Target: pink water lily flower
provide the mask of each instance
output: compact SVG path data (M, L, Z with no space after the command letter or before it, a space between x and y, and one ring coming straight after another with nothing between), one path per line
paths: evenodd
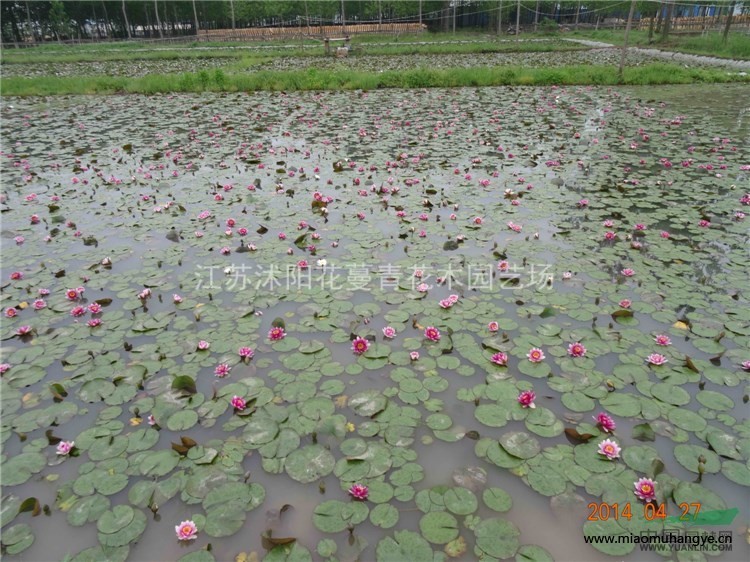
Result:
M491 356L491 362L501 366L505 366L507 364L508 356L506 353L501 352L497 352Z
M634 275L635 273L635 271L633 269L629 268L625 268L621 270L621 274L626 277L630 277Z
M77 306L72 309L71 308L70 314L74 317L80 317L86 314L86 310L87 309L82 306Z
M658 366L664 364L669 361L664 355L656 353L652 353L645 359L649 364Z
M396 331L393 327L389 326L385 326L382 330L384 337L388 338L392 338L396 336Z
M208 350L210 346L210 343L204 340L200 340L197 345L197 349L200 350Z
M413 361L415 361L419 359L420 355L418 351L414 351L410 352L410 359Z
M231 372L231 368L227 363L223 363L216 366L214 373L216 377L223 378L227 376Z
M628 299L622 299L618 304L621 308L626 309L630 308L632 301Z
M282 339L287 335L283 328L279 327L273 327L268 333L268 339L272 341L278 341Z
M69 455L75 445L75 441L60 441L57 446L56 451L57 455Z
M441 335L438 329L431 326L424 329L424 336L428 339L435 342L439 342Z
M245 410L246 406L246 401L242 398L236 395L234 395L231 400L231 404L233 408L239 411Z
M358 484L354 484L349 488L348 492L355 500L363 501L367 499L369 495L369 490L366 485Z
M572 357L584 357L586 353L586 348L579 342L571 343L568 347L568 354Z
M604 412L600 412L597 416L594 416L594 420L598 423L597 424L604 432L611 433L616 429L616 425L612 417Z
M636 496L640 499L644 501L649 502L655 499L655 483L652 479L646 478L642 478L634 483L634 492Z
M528 408L533 409L536 407L534 403L536 396L535 392L532 390L527 390L519 393L517 400L520 405L524 408Z
M542 350L538 348L533 348L528 352L527 357L531 362L536 363L543 361L546 358Z
M494 321L493 321L488 324L488 330L491 332L496 332L499 330L499 326L498 322Z
M671 339L666 335L660 334L656 336L655 335L654 341L655 341L657 345L664 346L668 346L672 344Z
M239 348L238 353L241 358L245 359L249 359L253 357L254 355L254 351L253 349L249 347L244 346Z
M361 337L356 337L352 342L351 351L356 355L360 355L364 353L368 350L370 346L370 342L366 339Z
M610 439L606 439L599 443L598 448L598 453L607 457L607 459L612 460L618 458L621 451L621 447L614 441Z
M196 524L191 520L186 520L188 521L183 521L175 527L176 534L178 539L182 541L193 540L197 538L197 534L198 532Z

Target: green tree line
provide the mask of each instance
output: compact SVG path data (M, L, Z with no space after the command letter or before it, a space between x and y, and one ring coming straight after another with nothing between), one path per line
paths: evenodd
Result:
M626 18L630 4L625 0L566 0L562 1L516 0L184 0L0 0L0 19L3 43L22 43L48 41L153 38L196 34L203 29L222 29L287 25L298 26L341 23L342 19L349 23L364 22L419 21L436 30L480 28L502 32L518 24L525 27L555 24L573 25L598 24L609 18ZM669 19L682 15L695 15L731 11L737 3L730 0L702 1L642 0L637 3L637 18L650 18L661 29L669 27Z

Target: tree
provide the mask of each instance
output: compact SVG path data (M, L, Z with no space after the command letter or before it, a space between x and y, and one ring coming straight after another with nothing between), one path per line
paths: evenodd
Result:
M736 3L734 0L729 7L726 23L723 33L723 43L726 43L728 39L728 35L730 28L733 16L735 9Z
M67 36L70 30L70 21L63 4L60 0L52 0L49 15L49 24L51 29L54 34L57 41L60 42L63 35Z
M671 26L671 21L674 9L674 3L670 2L667 7L666 13L664 16L664 20L662 30L662 36L661 38L664 42L668 37Z

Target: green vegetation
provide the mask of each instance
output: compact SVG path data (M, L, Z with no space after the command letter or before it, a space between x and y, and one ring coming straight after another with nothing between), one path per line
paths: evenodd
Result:
M661 41L655 34L653 39L650 43L647 30L634 31L630 34L629 45L634 46L655 48L671 51L733 59L750 60L750 35L735 33L729 34L727 42L723 43L722 34L718 32L712 32L705 35L686 35L671 34L666 41ZM598 31L582 31L566 34L566 37L605 42L621 46L624 36L624 31L602 30Z
M290 56L321 56L323 52L322 42L314 40L295 42L287 39L260 43L191 43L178 47L155 47L140 43L118 43L120 49L111 44L102 50L94 49L92 45L72 46L55 46L47 45L37 48L1 52L3 64L62 63L150 60L170 60L204 58L240 58L251 54L261 54L265 57ZM561 40L528 41L537 37L526 37L524 41L507 40L499 41L491 36L465 33L456 38L450 34L435 34L397 38L388 35L354 36L351 43L354 52L371 55L446 54L487 53L496 52L541 52L578 50L587 48L581 45Z
M535 86L559 84L570 85L592 84L597 85L618 85L617 68L609 66L579 66L536 69L517 66L503 67L437 69L419 68L376 73L347 70L264 71L249 73L226 73L219 69L194 73L170 74L157 74L136 78L101 76L81 77L5 78L0 85L0 94L7 96L134 93L151 94L176 92L223 91L274 91L403 88L466 87L513 85ZM715 69L693 68L670 64L653 64L625 69L624 84L643 85L724 82L750 82L750 77Z

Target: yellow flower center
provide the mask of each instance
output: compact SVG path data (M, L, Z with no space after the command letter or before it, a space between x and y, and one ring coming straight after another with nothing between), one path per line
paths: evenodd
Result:
M652 487L648 484L643 484L641 488L641 491L645 493L648 493L652 491Z

